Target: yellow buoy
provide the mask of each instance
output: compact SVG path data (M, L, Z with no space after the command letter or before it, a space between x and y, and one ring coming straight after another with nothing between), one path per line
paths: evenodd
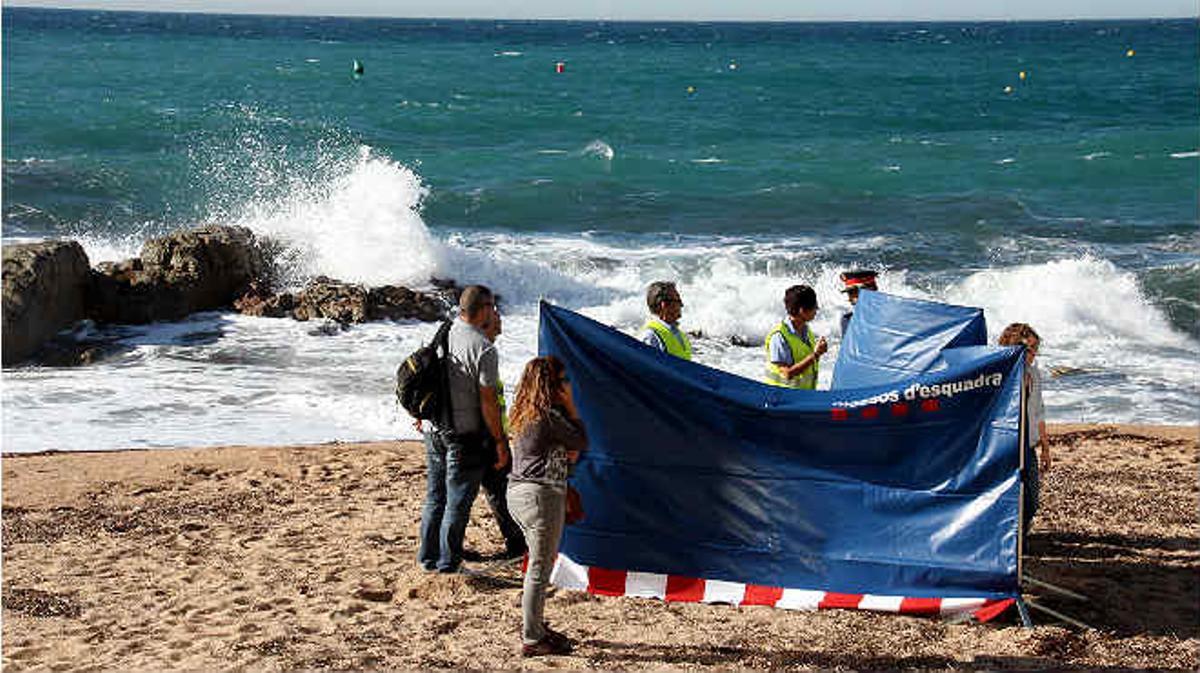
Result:
M1027 75L1026 71L1020 71L1018 76L1020 80L1024 81L1026 79Z
M1012 86L1005 86L1004 89L1004 93L1009 94L1011 94L1013 90Z
M695 93L696 90L694 86L688 86L686 90L688 92L687 93L691 94Z
M1126 53L1126 57L1133 57L1135 54L1135 50L1133 49L1128 49Z

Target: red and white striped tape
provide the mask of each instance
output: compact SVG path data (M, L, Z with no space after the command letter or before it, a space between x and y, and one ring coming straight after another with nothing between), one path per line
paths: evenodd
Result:
M1014 603L1013 599L957 598L920 598L863 594L846 594L815 590L789 589L726 581L689 578L672 575L596 568L579 564L563 554L558 554L551 576L551 583L564 589L583 590L599 595L655 598L673 602L723 603L733 605L762 605L785 609L808 610L840 608L890 612L904 614L949 616L971 612L980 622L994 619Z

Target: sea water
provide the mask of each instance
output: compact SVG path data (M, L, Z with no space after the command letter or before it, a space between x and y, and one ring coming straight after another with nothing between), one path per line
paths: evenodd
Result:
M512 391L523 362L536 353L537 303L543 298L635 334L646 314L643 290L654 279L676 280L684 300L682 327L694 333L697 360L749 378L762 373L762 337L782 318L782 291L796 282L814 286L822 308L813 327L833 344L819 378L827 387L838 345L839 272L860 266L880 269L880 289L898 295L983 307L992 339L1009 321L1029 322L1042 335L1041 367L1069 373L1046 379L1045 396L1051 422L1195 423L1200 417L1200 234L1197 223L1199 45L1196 21L1004 23L758 24L397 20L79 12L3 9L3 242L53 238L80 239L93 263L135 256L146 238L203 223L242 225L285 242L286 283L298 286L317 273L368 284L428 285L431 275L488 284L502 295L501 374ZM3 370L4 451L366 440L417 436L392 396L395 365L435 331L432 323L382 322L332 330L327 325L215 312L148 326L84 326L79 336L117 339L122 350L96 365L68 368L25 365Z

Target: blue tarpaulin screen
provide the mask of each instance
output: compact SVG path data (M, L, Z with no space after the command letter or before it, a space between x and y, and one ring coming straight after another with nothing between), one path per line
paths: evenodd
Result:
M571 480L583 497L586 519L566 530L560 551L582 565L788 588L919 597L1012 597L1017 593L1019 383L1022 363L1019 349L970 346L943 351L935 370L880 384L825 391L799 391L774 387L661 353L618 331L569 310L542 303L539 333L539 352L559 356L566 364L592 444ZM888 308L887 295L878 295L852 320L867 323L878 307Z

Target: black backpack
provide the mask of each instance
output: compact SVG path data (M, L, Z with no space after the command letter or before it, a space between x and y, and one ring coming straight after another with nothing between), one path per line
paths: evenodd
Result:
M429 344L418 349L406 358L399 366L396 373L396 394L398 402L414 419L428 420L440 425L448 425L450 410L448 359L448 335L453 321L446 320Z

